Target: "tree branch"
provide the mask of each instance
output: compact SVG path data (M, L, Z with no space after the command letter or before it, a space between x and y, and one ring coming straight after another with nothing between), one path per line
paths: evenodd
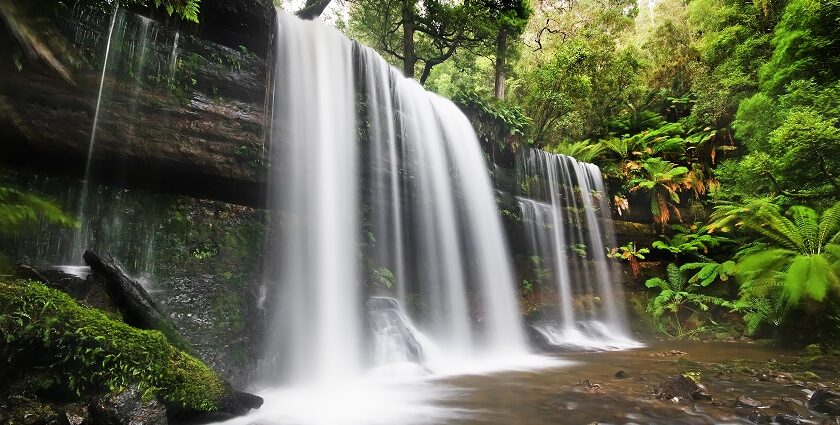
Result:
M435 58L424 60L424 68L420 78L420 84L424 85L426 80L430 74L432 67L433 67L445 61L451 57L455 52L461 40L461 33L459 33L448 47L447 51L443 53L439 56Z
M538 47L533 50L534 52L541 50L543 47L541 41L541 39L544 33L547 32L551 34L562 33L563 37L563 43L568 35L566 33L559 30L554 30L550 28L550 24L552 20L551 18L547 18L544 26L538 33L534 39Z
M780 185L773 175L769 171L762 172L770 181L778 193L791 198L798 199L819 199L832 198L836 196L832 194L812 194L796 193L787 191L782 189Z
M306 0L304 7L295 13L299 18L307 20L312 20L317 18L323 13L326 8L331 2L331 0Z

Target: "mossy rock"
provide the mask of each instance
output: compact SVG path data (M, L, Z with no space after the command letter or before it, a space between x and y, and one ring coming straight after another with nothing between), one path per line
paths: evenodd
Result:
M229 386L212 370L199 360L171 345L160 331L140 330L109 317L101 311L81 306L67 294L35 282L0 282L0 355L11 360L15 366L14 374L22 375L45 366L70 389L79 395L86 394L116 393L131 387L137 388L145 399L155 398L162 402L173 412L210 412L218 410L232 392Z

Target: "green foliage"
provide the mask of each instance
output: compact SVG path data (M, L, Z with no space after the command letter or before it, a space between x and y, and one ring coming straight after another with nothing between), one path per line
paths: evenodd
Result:
M14 188L0 183L0 233L9 233L19 230L20 226L42 219L52 223L67 227L78 227L77 221L65 212L52 201L40 195Z
M772 41L773 53L769 61L761 70L761 80L762 90L771 93L781 93L787 85L796 80L805 80L813 78L819 81L835 81L840 73L840 57L836 54L840 46L840 0L790 0L786 4L782 17L775 29Z
M613 26L596 18L587 32L583 31L580 37L557 46L551 54L545 53L521 71L522 77L516 89L516 95L526 113L534 122L529 138L538 146L550 146L555 144L597 138L606 135L611 117L622 111L629 99L636 96L640 64L634 49L628 48L617 51L615 46L620 32L601 31L601 26ZM630 21L625 21L618 26L626 27Z
M561 154L572 157L580 161L592 163L604 153L607 149L606 145L598 143L593 143L587 139L583 141L575 142L561 142L552 146L545 148L546 151L558 154Z
M501 136L503 139L511 136L523 136L530 124L529 118L523 114L521 109L508 103L494 99L479 95L479 93L459 91L454 95L453 100L456 104L468 111L472 111L478 114L479 118L482 122L489 122L498 123L502 130Z
M390 288L393 286L395 278L393 272L389 268L385 267L375 267L372 271L373 278L376 285L386 288Z
M503 31L513 40L520 34L531 12L529 2L518 0L472 0L453 2L436 0L426 1L405 0L384 2L372 0L357 0L350 4L348 29L351 36L373 47L392 63L401 65L406 75L410 77L419 76L420 84L425 84L434 68L450 60L456 53L474 58L495 51L495 44L499 33Z
M676 332L673 336L680 338L692 334L683 327L680 316L686 312L705 313L713 306L728 308L735 308L734 304L722 298L699 293L700 288L708 285L702 285L703 281L692 281L686 278L681 269L676 264L669 264L667 268L668 279L655 278L649 279L645 282L646 287L659 290L658 294L649 302L647 310L653 317L658 328L665 333L669 333L664 320L669 313Z
M639 260L644 260L646 254L650 253L650 250L646 248L641 248L637 249L634 242L630 242L627 244L617 248L613 248L607 253L607 257L621 259L628 261L631 267L631 270L634 276L638 277L640 274L640 267Z
M0 325L3 341L0 351L9 359L19 358L22 364L30 364L34 367L46 367L73 390L79 393L103 391L117 392L135 385L145 398L156 397L170 406L180 409L203 411L217 410L220 402L230 391L226 384L208 367L195 358L169 344L164 335L157 331L140 330L111 319L101 311L81 306L66 294L37 283L18 281L0 284Z
M688 168L657 158L650 158L641 165L640 171L628 183L631 193L641 190L650 194L650 207L655 221L661 225L663 229L668 224L672 210L679 219L680 213L676 206L681 201L678 192L680 187L684 184L686 176L689 172Z
M689 263L685 264L680 267L680 271L698 270L689 280L689 283L699 283L701 287L706 287L717 281L725 282L735 275L736 269L736 265L735 261L729 260L722 263L712 261L708 262Z
M713 215L714 227L726 230L736 227L747 234L755 236L764 245L763 249L743 252L737 266L737 276L741 284L741 306L751 313L749 320L753 329L762 321L767 320L780 323L788 311L805 303L825 303L832 293L840 290L840 201L820 214L808 207L800 206L789 207L786 216L780 207L765 199L753 201L744 206L721 205Z
M697 259L705 261L709 259L706 256L710 253L710 249L718 247L722 244L732 242L732 240L727 238L709 233L708 228L704 226L694 228L694 230L681 226L676 225L671 227L674 233L671 237L664 237L664 239L653 242L652 247L661 250L669 252L677 258L688 258Z

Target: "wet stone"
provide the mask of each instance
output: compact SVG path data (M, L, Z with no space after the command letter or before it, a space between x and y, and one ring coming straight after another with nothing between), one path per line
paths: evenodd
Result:
M787 415L781 414L783 415L777 415L773 418L775 423L781 425L800 425L805 423L801 417L791 415Z
M94 423L136 425L168 425L166 408L155 400L143 401L139 392L134 387L120 393L98 398L92 402L90 406L91 416Z
M819 389L814 392L808 402L808 407L817 412L835 416L840 415L840 393L823 389Z
M791 415L801 417L805 417L810 415L810 413L805 407L803 402L791 397L783 397L771 403L770 408L774 410L777 414L784 415Z
M65 409L64 415L68 424L71 425L83 425L89 423L89 412L87 406L81 405L68 405Z
M749 397L743 396L738 396L735 402L735 406L741 408L745 408L758 409L766 407L766 404L758 400Z
M713 400L706 387L682 375L677 375L666 380L660 384L655 393L657 398L663 400L672 400L676 402L689 402L695 400Z
M752 422L758 424L768 424L772 423L771 417L763 413L758 410L753 410L747 418Z

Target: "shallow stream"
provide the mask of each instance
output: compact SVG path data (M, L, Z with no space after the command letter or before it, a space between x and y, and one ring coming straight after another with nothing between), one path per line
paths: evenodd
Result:
M784 370L797 370L795 353L777 350L756 343L665 341L648 343L645 347L626 351L557 354L506 365L520 370L477 374L393 379L387 373L362 381L315 388L292 388L262 392L267 402L260 411L230 423L244 424L345 425L391 425L424 424L480 425L617 424L699 424L754 423L749 417L769 423L776 415L801 413L801 423L824 423L825 417L814 416L803 407L811 392L824 383L836 382L837 373L821 372L819 379L801 381L797 372L789 373ZM656 398L654 392L660 382L679 373L685 373L696 378L708 388L714 400L682 404ZM758 409L736 407L736 400L741 395L777 406ZM783 397L788 398L788 407L778 407ZM398 374L404 377L411 374L402 369ZM623 371L623 377L616 377L617 371Z

